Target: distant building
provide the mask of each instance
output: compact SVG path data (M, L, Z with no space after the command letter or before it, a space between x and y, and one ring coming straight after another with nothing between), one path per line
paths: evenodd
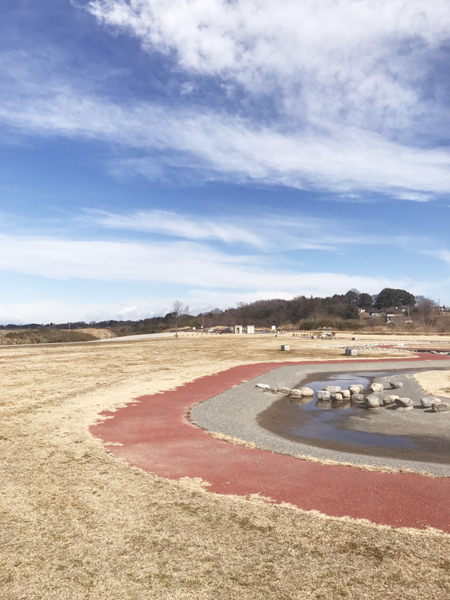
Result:
M386 310L386 323L388 324L399 318L405 318L405 309L391 308Z
M241 334L245 333L249 334L250 333L254 333L254 325L246 325L245 327L241 325L235 325L234 328L234 333L237 334Z

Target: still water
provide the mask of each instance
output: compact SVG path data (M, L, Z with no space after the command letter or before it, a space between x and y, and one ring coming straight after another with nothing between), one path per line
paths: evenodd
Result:
M289 435L300 438L319 439L341 442L367 447L376 447L374 446L411 448L416 445L412 439L400 436L389 436L351 430L342 427L349 416L365 419L370 418L367 409L350 403L333 406L328 402L321 402L314 398L305 398L298 402L293 403L293 411L308 411L307 418L290 419L290 427L286 422L286 431ZM374 378L387 376L391 373L376 372L354 375L350 373L333 374L321 380L309 382L305 384L316 392L330 385L336 385L346 390L352 384L361 384L366 388ZM398 372L394 374L398 377ZM291 418L293 416L290 409Z

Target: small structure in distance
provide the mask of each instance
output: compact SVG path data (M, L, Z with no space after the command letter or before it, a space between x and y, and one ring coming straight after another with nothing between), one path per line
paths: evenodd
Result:
M235 334L252 333L253 335L254 331L254 325L246 325L245 327L241 325L235 325L234 328L234 332Z

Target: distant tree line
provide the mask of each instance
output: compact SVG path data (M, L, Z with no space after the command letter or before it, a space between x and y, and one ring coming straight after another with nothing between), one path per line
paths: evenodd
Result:
M105 328L111 329L118 335L156 333L172 328L195 327L199 329L220 326L229 327L236 324L252 324L259 327L295 328L309 330L325 327L340 329L355 329L368 323L360 317L362 311L394 309L403 310L426 329L430 329L437 324L438 315L436 302L421 296L416 297L408 291L400 289L385 288L377 294L373 295L353 289L344 294L335 294L326 298L300 295L291 300L279 299L260 300L252 303L240 303L236 306L223 310L218 308L195 316L188 314L188 308L178 301L174 301L171 311L167 315L132 321L108 320L88 323L80 322L41 325L37 324L19 325L11 324L0 327L0 329L37 329L41 328L60 329L70 329ZM406 318L396 320L394 326L399 329L409 322ZM371 319L371 324L385 324L385 321L378 321Z
M414 295L404 290L385 288L379 294L373 295L353 289L349 290L346 294L337 294L323 298L315 297L298 296L291 300L278 299L262 300L247 304L239 303L237 307L224 310L216 309L210 312L197 316L197 321L202 318L206 326L221 325L230 326L236 323L252 324L256 326L297 327L301 329L315 329L319 327L347 328L352 329L358 327L361 311L369 311L373 308L380 309L393 308L408 306L412 309L416 304L416 299Z

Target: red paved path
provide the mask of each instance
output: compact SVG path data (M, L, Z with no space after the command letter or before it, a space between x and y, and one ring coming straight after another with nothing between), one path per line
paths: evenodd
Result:
M113 454L140 468L166 478L199 477L210 483L209 491L224 494L247 495L257 493L272 498L276 503L287 502L307 510L318 510L328 515L367 519L375 523L401 527L424 528L430 526L450 532L450 478L433 478L407 474L392 474L359 470L353 467L324 465L262 450L255 450L233 445L213 438L204 431L191 425L184 416L192 404L208 399L236 385L282 366L337 364L345 362L381 362L353 360L299 363L267 363L239 366L218 374L202 378L171 391L140 398L136 402L113 413L101 413L113 417L90 428L91 433L106 442L119 442L124 445L109 447ZM393 359L389 361L410 362L436 359L436 355L425 355L412 359Z

